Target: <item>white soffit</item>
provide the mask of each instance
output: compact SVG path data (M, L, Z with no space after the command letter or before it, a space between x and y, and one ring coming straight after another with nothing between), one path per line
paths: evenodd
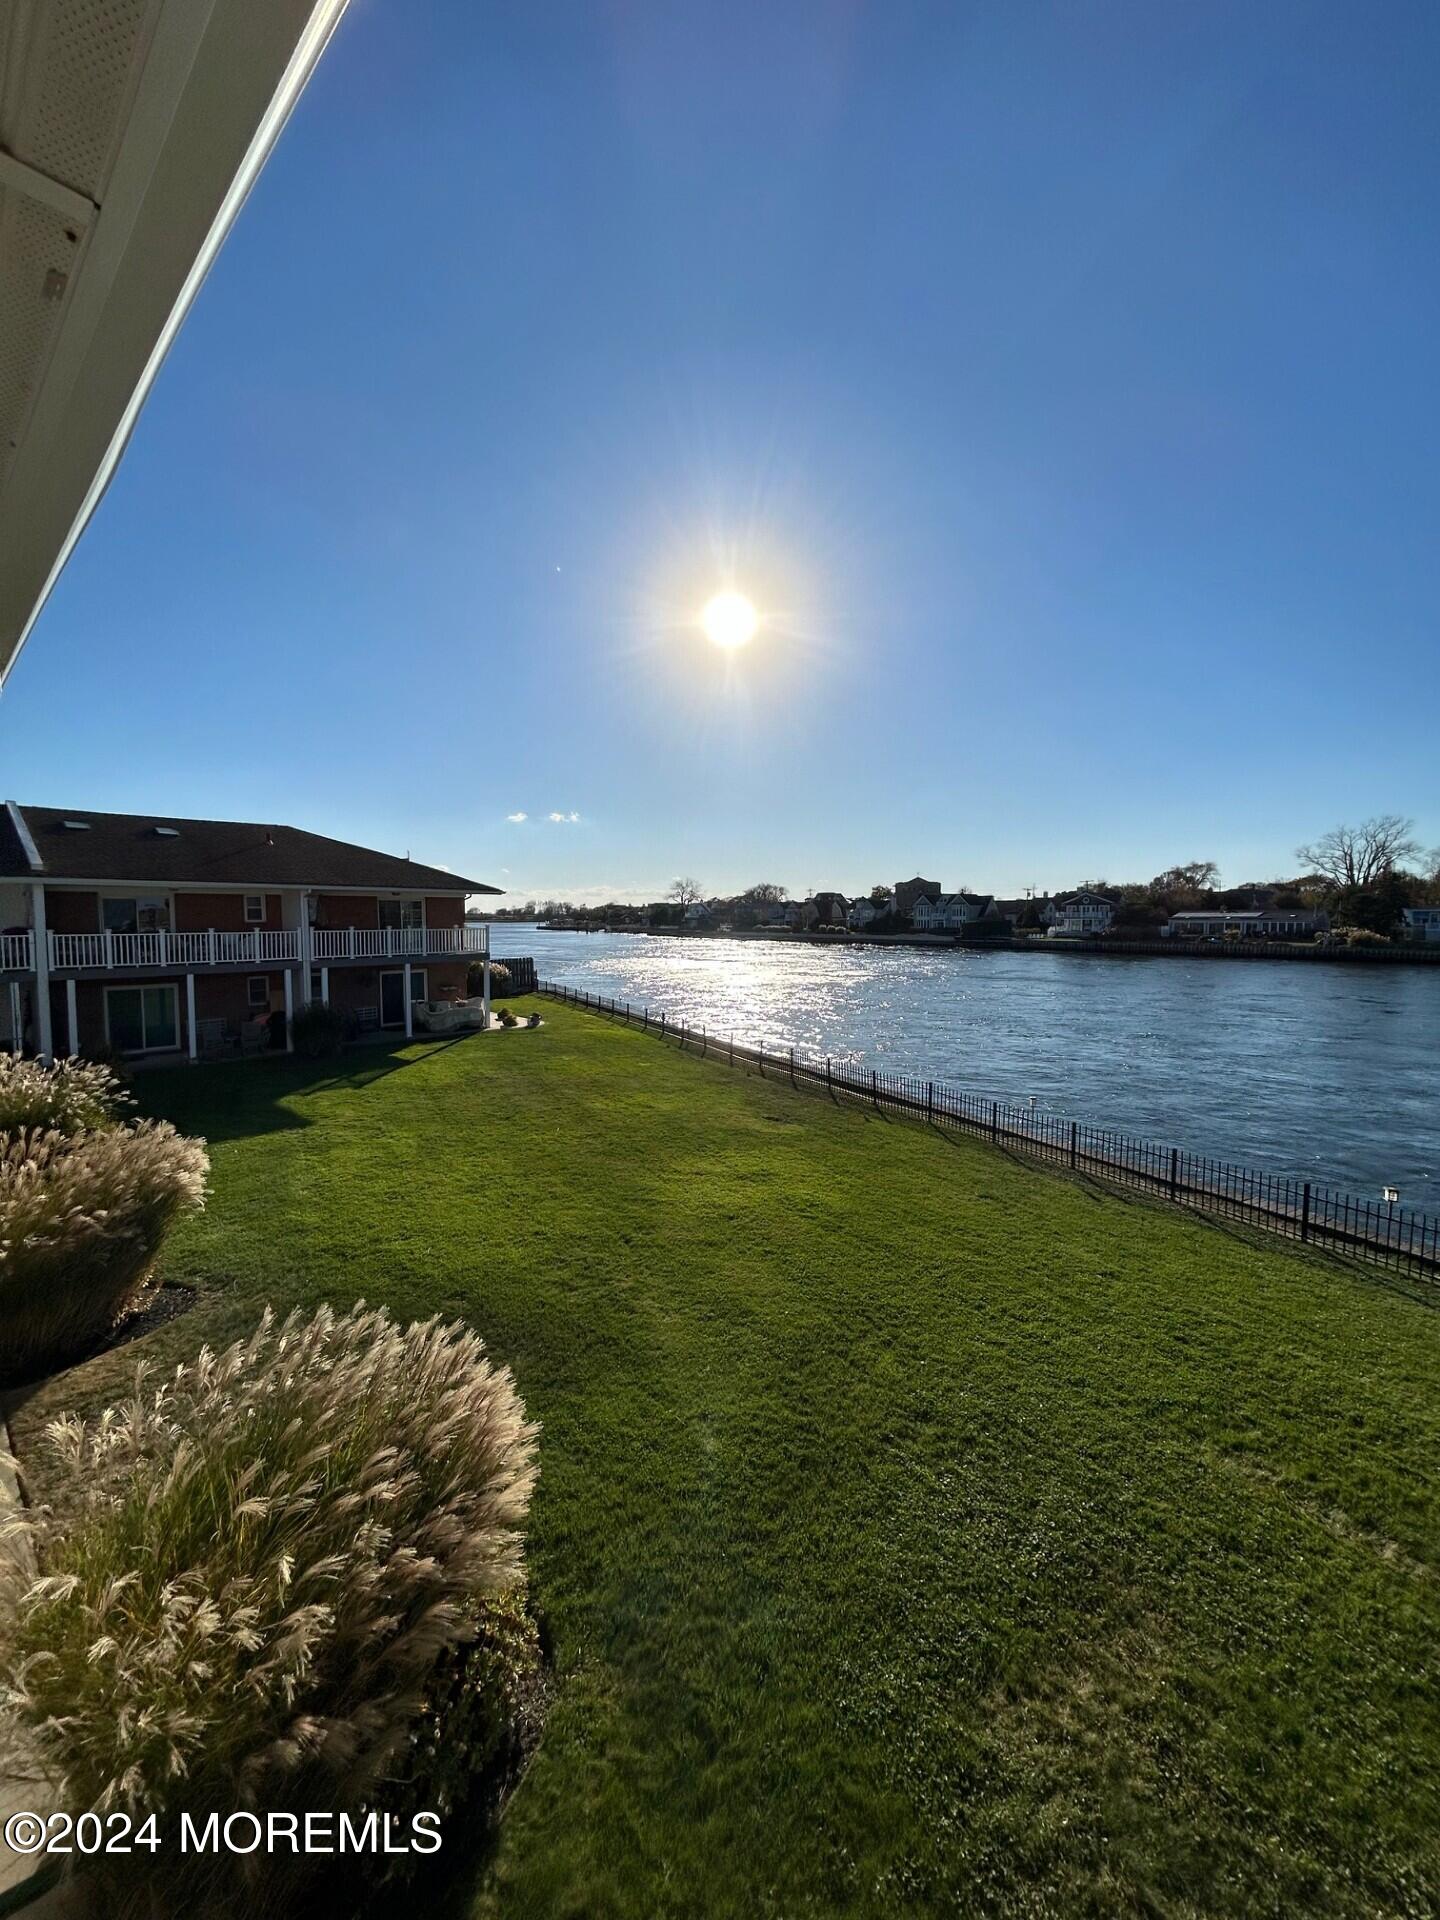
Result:
M0 0L0 678L3 682L113 471L168 346L343 10L347 0Z

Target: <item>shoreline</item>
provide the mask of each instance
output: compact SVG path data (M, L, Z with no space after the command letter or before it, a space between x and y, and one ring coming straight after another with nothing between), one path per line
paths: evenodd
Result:
M1227 960L1273 960L1341 964L1440 965L1440 947L1313 946L1269 941L1218 942L1117 940L1012 936L976 939L950 935L917 933L874 935L855 933L819 935L795 930L748 929L727 931L673 928L610 928L596 930L667 939L762 941L823 947L918 948L947 950L1085 954L1114 958L1141 958ZM581 929L540 929L547 931L575 931Z

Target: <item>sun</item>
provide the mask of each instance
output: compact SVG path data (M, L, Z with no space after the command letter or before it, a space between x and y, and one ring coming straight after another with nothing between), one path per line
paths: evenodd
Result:
M701 612L701 626L712 644L731 652L745 645L754 637L759 625L759 615L749 599L735 591L726 591L712 597Z

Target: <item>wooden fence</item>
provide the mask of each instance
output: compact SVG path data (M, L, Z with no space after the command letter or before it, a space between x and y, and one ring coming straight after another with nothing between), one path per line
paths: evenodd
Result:
M1148 1192L1173 1203L1242 1220L1308 1244L1359 1257L1432 1282L1440 1276L1440 1219L1394 1203L1362 1200L1309 1182L1260 1172L1082 1123L968 1094L945 1083L879 1072L785 1050L776 1052L688 1026L643 1008L541 980L537 991L565 1003L604 1014L720 1063L751 1068L773 1077L975 1135L1042 1160Z

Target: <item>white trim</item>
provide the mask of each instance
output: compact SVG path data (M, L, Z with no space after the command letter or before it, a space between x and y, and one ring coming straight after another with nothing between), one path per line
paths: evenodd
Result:
M174 1006L174 1025L176 1037L173 1045L154 1047L145 1044L139 1048L123 1050L128 1057L151 1053L179 1052L181 1047L179 996L178 983L171 981L138 981L121 985L108 985L103 988L105 1030L107 1046L114 1046L111 1037L110 1004L111 996L118 993L136 993L141 995L141 1025L143 1034L145 1027L143 994L153 991L164 991L171 994Z
M87 891L167 887L176 891L232 896L254 892L282 894L310 892L378 899L383 896L398 898L414 897L411 892L380 884L350 885L341 886L315 882L304 884L291 881L232 883L219 886L201 879L179 879L87 878L54 873L47 875L47 884L60 889ZM426 886L420 890L424 897L465 898L468 894L457 889ZM22 879L27 876L0 874L0 881ZM503 890L493 889L498 896Z
M95 473L8 659L0 660L0 689L4 686L74 548L110 483L158 372L230 230L346 6L348 0L317 0L285 69L148 356ZM186 45L183 56L189 65L212 11L208 4L203 11L167 9L165 23L178 20Z
M20 842L32 872L44 871L44 864L19 804L8 800L6 806L14 830Z
M79 1031L76 981L73 976L66 979L67 1051L72 1057L79 1054Z
M245 892L241 895L242 901L242 916L246 927L255 926L262 926L267 916L266 894L262 893ZM252 918L250 911L251 901L258 901L260 908L258 916Z
M186 994L186 1027L189 1058L193 1064L197 1057L198 1045L196 1010L195 976L192 971L185 974Z
M51 1022L49 954L45 901L45 883L40 880L31 880L31 920L33 937L36 992L35 996L37 1053L42 1062L48 1064L54 1055Z
M287 966L283 972L284 1009L286 1028L286 1053L294 1052L293 1032L294 1002L293 981L293 970Z
M428 967L411 967L408 962L404 967L380 969L378 974L379 986L379 1007L380 1025L383 1030L398 1031L407 1024L404 1018L399 1022L387 1023L384 1018L384 981L387 976L393 975L402 978L402 994L406 993L406 988L417 976L421 983L421 991L418 996L412 995L405 1000L405 1013L409 1013L414 997L423 999L428 998Z
M45 173L0 148L0 187L9 187L21 194L58 212L73 225L88 226L100 210L93 200L51 175Z
M271 988L269 974L246 974L247 1009L252 1011L264 1007L268 1012L270 1005L270 996ZM264 986L264 998L258 1002L253 996L252 987L257 980Z

